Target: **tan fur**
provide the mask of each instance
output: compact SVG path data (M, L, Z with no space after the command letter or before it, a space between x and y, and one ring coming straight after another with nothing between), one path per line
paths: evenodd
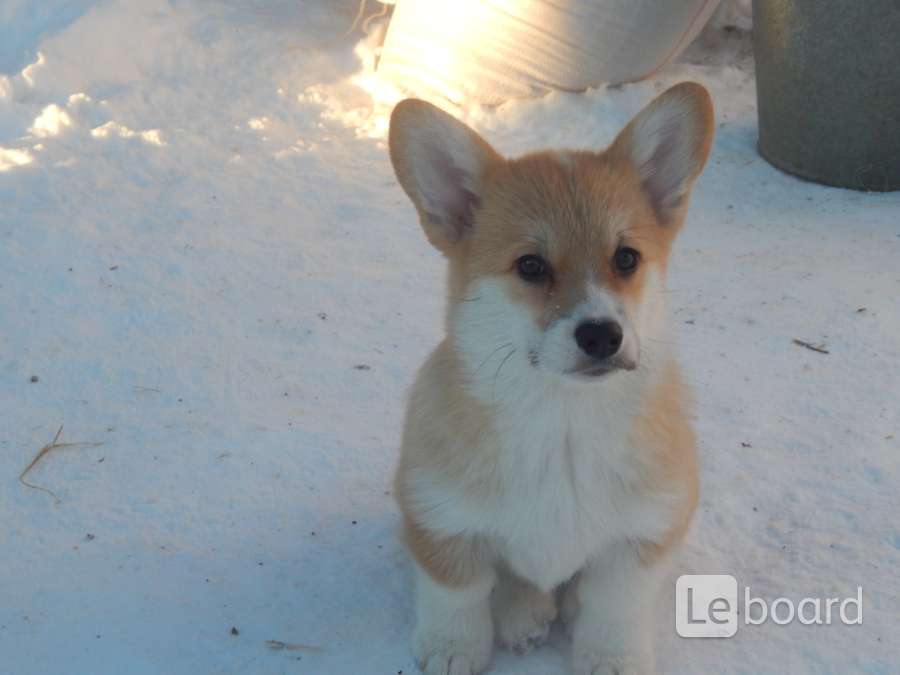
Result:
M661 379L647 397L641 414L636 421L633 432L635 445L649 448L652 461L648 467L646 485L648 490L671 490L675 488L680 496L673 526L664 537L658 540L639 542L639 554L643 564L651 564L668 552L681 541L688 528L699 498L699 481L695 434L689 419L689 413L692 400L690 392L686 386L676 363L671 360Z
M462 537L442 538L431 535L418 524L418 505L411 502L407 488L409 475L422 466L436 467L444 478L452 484L465 484L464 476L468 473L473 462L483 464L491 459L478 450L493 447L485 438L492 432L489 411L465 391L453 351L444 342L423 366L410 396L410 408L417 412L406 417L400 461L396 472L394 493L404 517L404 538L413 556L436 581L452 587L464 586L477 574L480 565L488 561L489 552L484 543ZM490 490L492 486L484 484L479 489Z
M414 558L428 573L437 582L448 587L455 588L467 585L476 576L485 557L484 547L472 538L454 537L439 539L407 518L404 523L404 540L408 549Z

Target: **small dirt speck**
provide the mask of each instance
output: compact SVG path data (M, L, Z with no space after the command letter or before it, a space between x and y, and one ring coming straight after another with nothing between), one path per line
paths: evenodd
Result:
M119 267L118 265L114 265L109 268L109 271L115 271L119 269Z
M354 370L365 371L371 370L371 366L367 364L358 364L353 366Z
M85 540L88 541L92 541L96 538L94 534L91 533L87 533L85 537Z
M319 312L317 316L318 316L319 319L324 321L325 320L327 319L327 314L324 312Z
M236 627L232 626L230 630L230 634L233 636L237 636L239 635L239 631Z
M39 377L36 375L32 375L30 378L30 382L32 383L36 383L39 382Z

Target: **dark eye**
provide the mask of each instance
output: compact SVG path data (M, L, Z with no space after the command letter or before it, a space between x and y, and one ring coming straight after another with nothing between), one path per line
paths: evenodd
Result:
M637 268L640 258L640 253L634 249L629 247L621 247L616 252L614 256L614 264L617 270L623 274L628 274L632 272Z
M526 255L519 258L516 262L516 268L521 278L526 281L534 283L542 281L549 277L550 270L549 266L544 259L536 255Z

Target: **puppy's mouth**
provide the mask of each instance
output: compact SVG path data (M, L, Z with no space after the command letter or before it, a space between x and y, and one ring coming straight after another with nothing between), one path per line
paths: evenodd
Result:
M617 371L634 371L637 367L637 361L634 359L617 355L617 356L599 362L595 360L586 360L570 370L562 371L562 375L584 380L590 380L599 378ZM528 357L531 365L536 368L540 368L540 360L537 350L529 350Z
M600 362L590 362L583 364L567 373L567 374L589 379L598 378L621 370L632 371L637 368L637 363L632 359L621 357L616 357Z

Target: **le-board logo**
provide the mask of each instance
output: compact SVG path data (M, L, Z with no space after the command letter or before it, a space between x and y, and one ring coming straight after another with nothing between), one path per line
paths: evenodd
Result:
M676 582L676 631L679 636L687 638L727 638L736 635L740 623L751 626L760 625L769 621L778 625L785 625L796 621L805 625L861 625L863 616L863 595L861 587L857 587L855 596L822 598L806 597L796 601L785 596L769 601L753 595L749 586L743 588L743 620L739 622L739 593L737 579L731 575L681 575Z

